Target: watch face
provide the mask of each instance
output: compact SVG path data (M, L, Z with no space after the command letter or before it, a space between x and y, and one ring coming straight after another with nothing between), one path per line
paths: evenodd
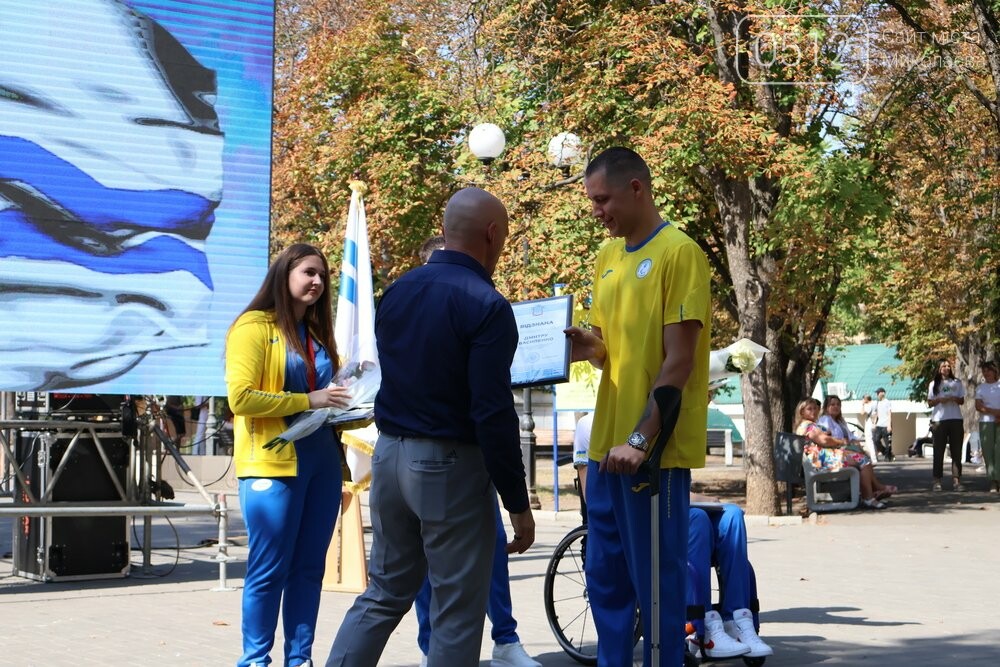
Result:
M642 447L646 445L646 439L641 433L637 432L633 432L628 439L628 444Z

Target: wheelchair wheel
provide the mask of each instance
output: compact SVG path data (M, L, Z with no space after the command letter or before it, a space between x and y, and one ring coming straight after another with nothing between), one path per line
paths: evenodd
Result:
M550 626L559 644L568 655L578 662L587 665L595 665L597 661L597 634L591 614L584 571L584 566L587 530L586 526L580 526L569 533L560 541L549 562L544 581L544 598L546 614Z
M559 644L568 655L581 664L597 665L597 632L591 612L584 571L587 527L583 525L571 531L560 541L551 558L546 571L544 583L544 598L546 614L550 626ZM641 636L641 622L637 612L634 638L637 643Z

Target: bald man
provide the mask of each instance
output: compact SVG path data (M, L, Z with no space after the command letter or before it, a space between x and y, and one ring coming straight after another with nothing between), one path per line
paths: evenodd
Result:
M375 326L383 381L375 403L376 423L380 433L373 459L373 481L370 498L373 534L368 587L348 611L334 642L327 666L375 667L393 630L411 606L426 575L432 584L431 625L433 629L427 657L429 667L478 665L496 534L493 499L498 492L511 521L514 536L506 551L522 553L534 542L534 522L530 511L520 450L518 424L510 384L510 368L517 342L517 330L510 304L494 289L491 279L508 234L507 210L499 200L481 189L469 188L457 192L448 202L444 216L445 248L434 252L427 264L407 273L385 291L377 309Z

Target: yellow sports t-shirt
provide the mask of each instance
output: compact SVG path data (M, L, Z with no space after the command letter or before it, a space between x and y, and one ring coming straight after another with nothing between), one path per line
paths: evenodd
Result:
M608 352L598 392L589 453L591 459L600 461L613 446L623 444L639 422L665 358L663 346L663 329L665 325L691 320L698 320L702 325L696 348L694 367L682 392L680 417L661 460L662 468L699 468L705 465L711 316L710 279L707 258L695 242L673 225L665 224L640 246L629 249L621 238L612 240L599 252L593 291L592 324L600 329Z

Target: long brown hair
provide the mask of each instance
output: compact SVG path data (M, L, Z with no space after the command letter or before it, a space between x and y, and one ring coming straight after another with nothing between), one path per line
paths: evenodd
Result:
M945 363L949 363L950 376L951 380L955 378L953 364L947 359L941 359L938 363L936 372L932 382L931 392L932 396L936 396L940 390L941 384L944 380L944 376L941 370L941 366Z
M847 438L850 439L851 431L843 415L842 406L844 401L837 395L831 394L826 396L823 402L821 414L830 417L830 419L838 423L838 424ZM829 407L833 400L836 400L841 406L841 414L836 418L829 414Z
M295 350L309 366L313 364L299 337L293 307L288 288L288 281L291 271L304 259L311 256L319 257L324 267L324 289L318 300L307 308L303 320L309 333L327 350L335 375L339 368L339 358L333 336L333 315L330 291L330 275L328 261L320 250L310 244L296 243L283 250L271 264L258 291L241 314L251 311L269 311L274 313L277 325L284 335L288 346Z

